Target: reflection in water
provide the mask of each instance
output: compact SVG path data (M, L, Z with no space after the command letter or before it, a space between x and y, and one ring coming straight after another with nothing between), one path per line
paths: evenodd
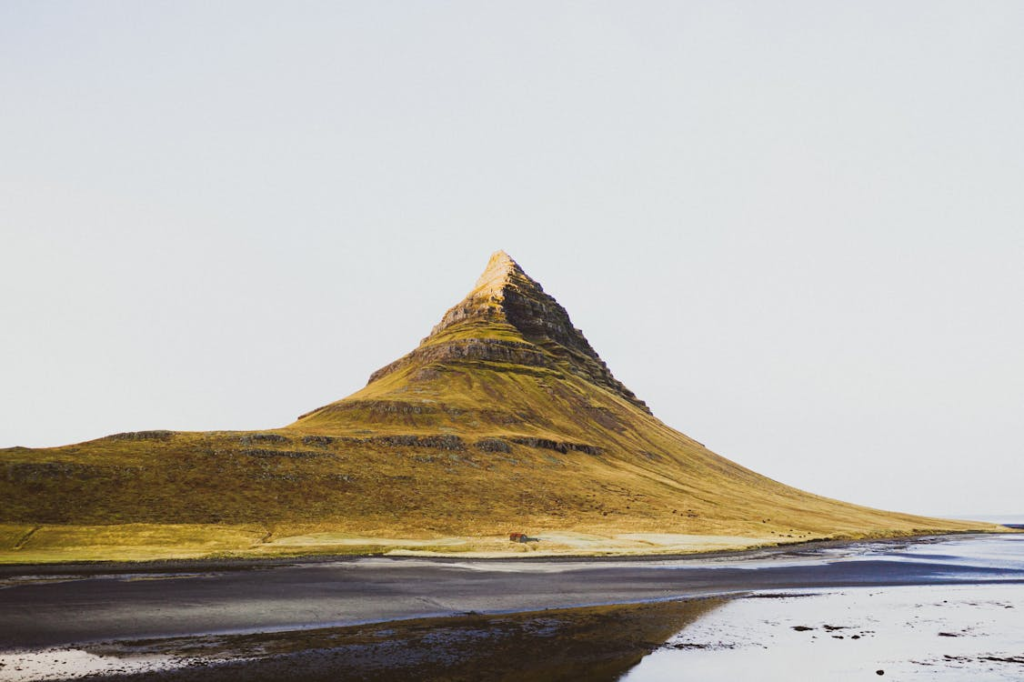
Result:
M962 585L928 585L792 591L783 594L765 591L733 601L683 630L621 679L628 682L681 681L722 682L745 678L769 681L812 679L843 680L879 679L878 670L886 679L959 681L1024 680L1024 590L1017 575L1014 582ZM890 543L867 544L853 551L835 550L833 561L866 560L941 563L953 573L961 566L1024 570L1024 535L963 538L895 547Z

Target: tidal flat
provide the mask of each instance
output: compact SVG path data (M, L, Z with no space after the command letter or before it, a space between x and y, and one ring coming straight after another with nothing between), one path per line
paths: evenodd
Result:
M1024 535L1006 534L837 544L682 559L635 561L441 562L416 559L277 564L259 569L145 572L109 570L7 574L0 581L0 680L315 680L319 679L528 680L687 680L878 679L1011 680L1024 675Z

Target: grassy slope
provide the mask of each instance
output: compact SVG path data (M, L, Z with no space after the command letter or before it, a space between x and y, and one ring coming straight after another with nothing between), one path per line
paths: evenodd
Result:
M822 538L991 529L988 525L945 521L879 511L807 494L763 477L717 455L614 394L576 376L567 364L548 368L468 360L429 365L412 364L373 383L348 398L311 413L288 427L265 432L147 433L115 436L61 448L0 450L0 561L187 556L229 553L371 552L418 544L387 543L377 538L474 538L469 542L440 540L431 548L437 550L518 550L497 538L511 531L545 532L564 531L607 537L624 534L682 534L742 536L748 545ZM524 341L513 326L466 322L428 340L430 345L468 337ZM515 440L541 439L580 448L563 451ZM629 550L658 549L640 536ZM543 548L571 549L549 541Z

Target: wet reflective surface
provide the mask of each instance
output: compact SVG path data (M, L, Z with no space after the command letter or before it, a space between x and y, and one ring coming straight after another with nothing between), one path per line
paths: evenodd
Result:
M773 681L814 679L831 680L895 679L900 680L997 681L1024 680L1024 585L1012 583L914 585L844 589L767 591L732 600L680 632L621 679L634 682L699 680L705 682L745 679ZM963 569L978 569L977 576L1000 575L1024 569L1024 536L997 536L895 546L867 544L852 550L823 551L829 562L884 562L937 567L936 576L964 576Z

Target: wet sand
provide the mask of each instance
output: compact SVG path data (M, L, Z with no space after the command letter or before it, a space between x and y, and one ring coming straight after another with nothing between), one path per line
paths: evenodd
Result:
M391 632L396 641L409 642L405 626L422 633L449 632L439 640L440 651L456 651L448 664L471 660L476 646L486 651L492 640L465 633L498 631L516 619L502 613L748 593L758 590L795 590L922 585L926 586L997 585L1024 592L1023 535L939 538L926 541L880 542L807 547L786 551L680 560L618 561L471 562L377 559L276 564L251 570L169 570L154 572L109 572L99 575L48 572L6 575L0 583L0 653L0 679L42 679L10 676L14 666L31 664L33 655L50 656L50 670L72 672L77 663L59 664L60 656L78 656L96 650L96 642L115 642L114 647L143 638L189 638L199 647L225 647L223 638L213 646L204 638L210 635L280 632L279 638L301 641L312 630L403 619L419 619L477 612L506 624L500 626L475 620L468 631L449 618L421 627L410 622L371 626L375 632ZM640 632L633 626L615 625L611 615L604 626L625 634ZM574 637L562 634L552 640L563 646ZM524 632L544 632L543 628L525 626ZM666 620L667 638L674 626ZM406 660L399 654L384 659ZM566 611L562 621L573 620Z
M705 599L521 613L497 616L469 615L435 619L416 619L391 623L255 635L226 635L129 641L84 646L80 649L8 657L0 678L14 681L62 678L91 671L108 682L159 680L166 682L200 682L304 680L478 680L482 682L524 680L616 680L678 630L717 607L723 599Z

